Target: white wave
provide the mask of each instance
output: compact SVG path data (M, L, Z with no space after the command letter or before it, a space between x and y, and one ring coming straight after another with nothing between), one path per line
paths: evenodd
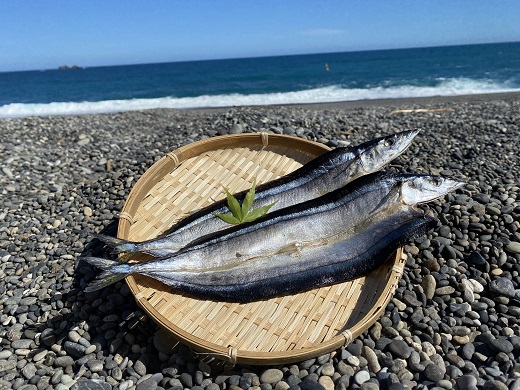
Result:
M14 117L106 113L161 108L171 108L180 109L243 106L270 105L307 103L320 103L363 100L437 96L447 96L520 91L520 88L492 82L460 78L443 80L436 86L413 86L409 85L389 87L377 87L365 89L351 89L334 86L282 93L251 94L247 95L239 94L218 95L214 96L208 95L181 98L169 97L145 99L112 100L93 102L62 102L26 104L14 103L0 106L0 117Z

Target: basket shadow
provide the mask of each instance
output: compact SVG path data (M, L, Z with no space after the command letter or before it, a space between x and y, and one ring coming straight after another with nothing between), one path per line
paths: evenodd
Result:
M353 338L355 338L368 329L381 315L394 292L400 279L401 274L395 270L396 256L400 255L396 251L375 270L363 277L363 283L351 315L348 320L340 330L338 335L349 331Z

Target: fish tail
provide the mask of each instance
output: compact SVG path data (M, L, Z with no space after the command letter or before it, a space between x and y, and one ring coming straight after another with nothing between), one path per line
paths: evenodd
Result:
M86 292L96 291L121 280L133 272L130 264L122 264L118 261L94 257L85 257L81 259L104 271L94 279L85 289Z
M137 247L136 243L122 239L102 234L95 235L95 237L110 247L111 252L117 254L127 252L137 252Z

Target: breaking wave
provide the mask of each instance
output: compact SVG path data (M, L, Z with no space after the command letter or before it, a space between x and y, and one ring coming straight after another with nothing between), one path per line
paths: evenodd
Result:
M387 87L379 86L364 89L360 88L346 88L339 86L333 86L281 93L249 94L205 95L194 97L167 97L143 99L113 100L98 101L37 103L29 104L13 103L0 106L0 117L17 117L105 113L161 108L183 109L240 106L277 105L290 104L321 103L362 100L462 95L508 92L520 91L518 87L486 80L475 80L463 78L441 80L436 86L421 86L407 85Z

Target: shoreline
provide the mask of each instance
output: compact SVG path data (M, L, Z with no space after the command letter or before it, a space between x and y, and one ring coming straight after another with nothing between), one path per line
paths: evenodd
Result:
M418 97L406 97L382 99L369 99L333 102L313 103L290 103L276 104L209 107L173 108L168 107L145 108L130 110L121 110L93 112L67 113L55 114L57 113L26 115L20 115L0 117L0 119L59 116L96 115L118 114L143 111L166 110L170 110L183 112L218 113L232 109L243 108L253 109L254 108L261 109L286 107L289 108L301 108L311 110L349 110L362 108L385 107L439 105L455 104L456 103L487 102L497 100L510 101L520 98L520 91L511 91L509 92L487 93L442 96ZM43 105L52 103L42 103Z
M314 103L295 103L271 105L239 106L213 107L209 107L178 109L181 111L195 111L207 113L224 111L234 108L256 108L279 107L303 108L315 110L348 109L376 107L388 107L418 105L437 105L453 103L470 102L485 102L497 100L503 100L508 101L520 98L520 91L514 91L512 92L484 93L459 95L422 97L409 97L382 99L370 99L349 101Z

